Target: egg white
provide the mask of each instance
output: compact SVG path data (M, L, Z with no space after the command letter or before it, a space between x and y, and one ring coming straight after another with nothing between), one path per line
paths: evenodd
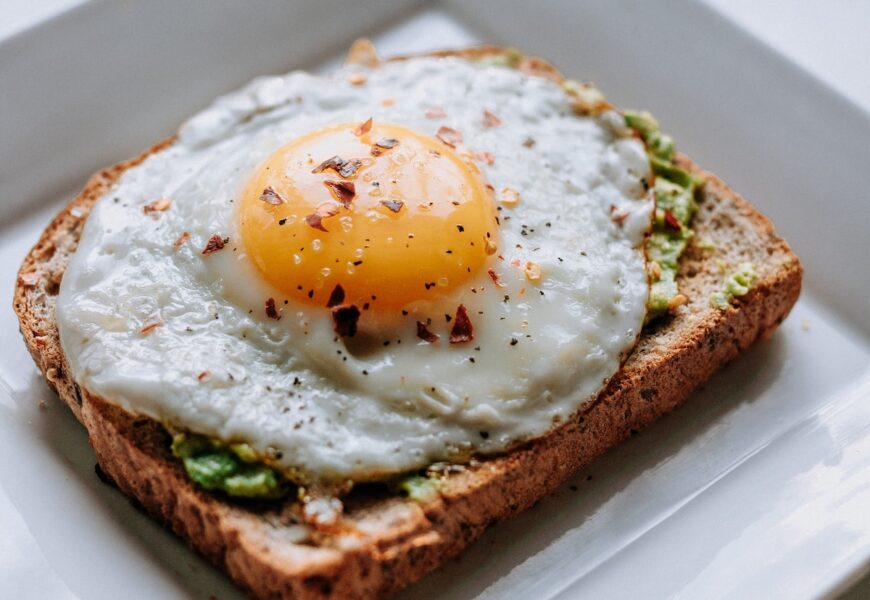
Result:
M174 144L128 171L92 211L62 283L56 309L61 341L76 380L89 390L125 408L170 425L230 441L245 441L286 469L299 469L313 479L372 479L474 452L496 452L519 440L541 435L599 393L633 346L642 327L649 290L641 241L650 225L652 204L641 179L651 177L644 146L612 125L614 116L577 117L559 84L503 67L477 65L458 59L419 58L365 71L365 85L349 84L345 70L324 78L299 72L261 79L219 100L186 123ZM462 132L467 150L493 152L495 163L480 165L493 187L519 190L520 203L500 210L499 255L490 264L505 287L497 287L484 268L467 287L408 307L409 315L362 315L363 341L336 338L329 310L287 302L258 275L245 256L234 219L239 194L256 166L289 140L328 124L361 121L370 118L401 124L432 136L444 124ZM463 302L474 325L475 340L464 344L447 344L448 319ZM416 338L415 322L429 319L441 339L433 345ZM200 251L215 232L230 239L224 249L205 257ZM282 320L266 319L262 302L270 296L278 299ZM169 210L145 216L142 208L159 197L172 200ZM529 260L541 267L541 281L530 281L522 270ZM499 116L502 125L487 128L481 118L485 109ZM443 107L445 118L426 119L427 109ZM176 251L173 245L183 231L191 235Z

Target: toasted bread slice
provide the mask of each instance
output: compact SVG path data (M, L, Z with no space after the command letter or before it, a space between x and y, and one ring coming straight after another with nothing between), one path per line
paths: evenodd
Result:
M413 501L376 486L359 486L346 498L343 528L333 532L312 531L296 521L293 498L279 503L236 503L195 486L169 450L170 437L157 422L128 413L87 392L72 379L59 340L54 311L59 284L92 205L109 191L123 172L171 143L169 139L130 161L111 167L93 176L81 193L54 219L22 264L13 302L28 349L51 386L86 427L100 467L114 483L256 597L319 598L383 597L391 594L453 557L495 522L522 511L555 488L575 470L685 401L693 389L760 337L768 335L783 321L799 295L803 268L784 240L777 236L770 222L714 175L703 171L682 155L679 164L706 178L692 227L705 246L691 245L681 260L678 284L688 300L674 315L647 328L626 363L598 398L546 435L500 456L479 459L460 471L445 476L437 493L422 501ZM723 266L748 262L754 263L759 277L752 289L725 309L711 307L709 297L723 288ZM562 76L548 64L534 58L525 68L558 80ZM488 47L452 53L467 57L507 52Z

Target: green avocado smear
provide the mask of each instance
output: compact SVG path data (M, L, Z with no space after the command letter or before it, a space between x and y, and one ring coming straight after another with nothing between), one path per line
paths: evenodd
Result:
M738 269L726 277L721 291L713 293L710 298L710 303L714 308L725 309L729 307L732 299L742 296L748 293L757 278L757 273L753 264L749 262L744 262L738 266Z
M180 433L173 436L171 448L173 455L181 459L189 477L203 488L214 491L218 490L235 497L250 498L276 499L285 495L293 486L277 471L264 463L253 449L247 443L229 444L202 435L186 433Z
M646 249L651 285L646 321L647 323L667 313L680 294L676 280L679 259L692 237L691 220L697 209L694 195L704 180L679 166L674 162L674 144L672 138L662 133L655 118L647 112L637 112L625 111L624 116L626 125L636 131L645 143L653 172L656 176L654 187L656 208L652 231L646 243Z

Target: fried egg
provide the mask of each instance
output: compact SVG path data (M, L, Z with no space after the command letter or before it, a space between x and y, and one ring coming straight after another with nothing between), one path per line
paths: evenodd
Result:
M92 210L61 286L56 309L61 341L76 381L90 392L177 429L247 444L298 481L372 480L418 469L433 462L501 451L545 433L596 396L617 371L642 329L649 289L642 243L652 220L650 163L642 143L627 133L617 112L584 117L572 110L572 98L558 82L509 68L452 58L414 58L369 69L349 66L327 77L298 72L260 79L222 98L186 122L172 144L126 172Z

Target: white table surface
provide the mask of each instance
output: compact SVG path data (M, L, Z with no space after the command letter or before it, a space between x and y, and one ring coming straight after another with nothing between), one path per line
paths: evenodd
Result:
M804 69L870 114L870 38L867 33L867 27L870 23L870 0L703 0ZM40 22L88 0L3 0L0 4L0 40L14 35ZM849 599L870 598L870 578L866 578L843 596Z

